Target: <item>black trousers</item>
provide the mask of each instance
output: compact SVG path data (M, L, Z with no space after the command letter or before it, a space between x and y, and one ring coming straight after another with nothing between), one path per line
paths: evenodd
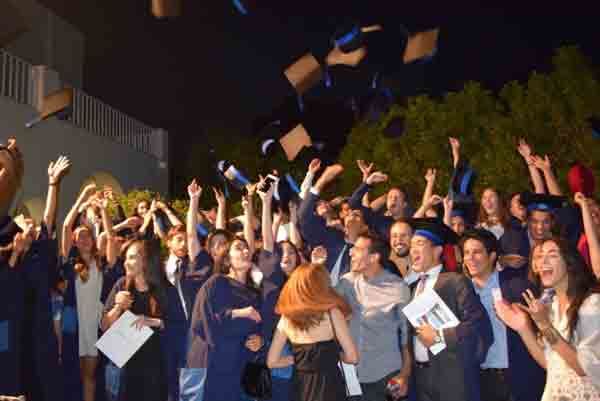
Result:
M480 377L481 397L482 401L512 401L513 397L511 396L509 374L509 369L482 369L480 372Z

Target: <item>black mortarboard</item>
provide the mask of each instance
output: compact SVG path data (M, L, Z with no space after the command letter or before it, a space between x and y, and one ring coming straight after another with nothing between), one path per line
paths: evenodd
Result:
M363 33L360 27L357 23L349 22L339 27L335 32L332 37L332 41L335 47L339 48L341 52L345 53L349 53L355 51L363 46Z
M520 202L525 206L528 211L533 211L535 210L549 212L553 212L557 209L562 208L566 203L566 197L544 194L532 193L528 191L521 193Z
M498 240L495 235L491 232L485 229L481 228L474 229L469 229L464 232L461 238L461 249L467 239L475 239L483 243L488 253L494 252L498 252L499 246Z
M458 237L454 231L437 218L418 218L416 219L411 219L409 222L414 231L413 235L420 235L430 240L435 246L442 246L448 243L453 244L457 243Z
M251 182L232 164L226 160L222 160L217 163L217 169L221 176L229 182L235 187L240 190L244 190L245 186Z
M0 0L0 48L5 47L21 35L29 30L24 18L21 14L15 7L10 0Z
M418 60L429 59L435 55L437 48L437 44L439 33L439 28L423 32L419 32L409 37L406 46L403 57L404 63L407 64Z

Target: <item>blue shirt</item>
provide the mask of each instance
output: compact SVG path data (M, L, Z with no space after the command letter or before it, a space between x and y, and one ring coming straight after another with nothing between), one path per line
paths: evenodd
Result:
M495 270L488 279L484 287L480 288L474 283L474 287L489 317L492 326L494 337L494 341L488 351L485 361L481 364L481 368L490 368L501 369L509 367L507 339L506 327L496 314L494 307L494 301L492 291L495 288L500 289L499 277L499 273Z

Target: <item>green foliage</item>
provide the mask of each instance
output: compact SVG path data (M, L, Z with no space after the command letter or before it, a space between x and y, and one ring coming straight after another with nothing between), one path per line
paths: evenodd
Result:
M419 198L425 185L424 175L427 168L438 168L436 192L442 194L446 192L452 170L448 136L455 136L461 141L461 154L468 159L477 172L477 191L487 187L494 187L506 193L530 188L527 168L516 148L519 137L525 138L537 155L549 154L560 181L565 189L565 176L571 162L578 160L594 169L596 175L600 177L600 142L590 134L589 117L600 115L600 83L577 47L565 47L557 50L553 60L554 70L547 74L533 72L525 83L509 82L496 94L484 88L478 83L468 82L461 91L449 93L439 100L424 95L412 98L403 106L397 105L373 127L362 121L350 132L347 143L338 159L347 169L335 190L350 194L361 180L361 174L354 161L360 159L374 162L378 169L391 175L393 181L388 185L401 185L413 197ZM389 122L397 116L404 116L406 131L401 138L387 139L382 132Z

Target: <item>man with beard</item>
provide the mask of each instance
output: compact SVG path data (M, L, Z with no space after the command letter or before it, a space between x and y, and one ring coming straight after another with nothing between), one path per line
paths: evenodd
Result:
M525 192L520 195L521 203L527 208L527 224L525 228L509 228L500 239L500 247L502 251L502 255L500 259L500 264L504 266L519 269L523 274L527 274L526 267L530 252L530 250L536 243L552 236L552 231L556 223L556 212L562 207L565 202L565 198L560 196L541 194L533 194L529 192Z
M325 266L330 273L334 287L341 276L350 270L350 250L360 235L366 233L368 229L361 210L355 209L349 212L343 221L344 227L343 231L327 226L326 220L315 212L315 207L319 199L319 195L325 187L343 172L343 167L338 164L328 166L300 204L298 215L299 227L302 236L311 247L324 246L328 256L325 262ZM377 171L369 177L370 183L383 182L388 177Z
M373 167L372 163L368 165L363 160L358 160L357 163L363 174L363 182L355 191L349 201L349 204L352 209L360 209L369 227L381 237L385 242L389 241L390 227L397 220L405 218L408 205L406 193L401 189L397 187L392 187L388 192L386 198L386 206L387 210L384 214L380 214L362 205L362 198L372 189L374 185L385 181L377 181L369 180Z
M22 180L24 172L24 163L22 155L17 146L16 138L10 138L7 145L0 144L0 246L6 245L12 242L15 235L19 229L9 216L9 211Z
M341 277L336 289L351 306L353 311L350 327L351 334L360 351L361 357L356 369L363 393L362 400L384 400L388 381L394 379L398 387L395 395L399 398L407 396L411 367L411 362L407 331L407 322L402 310L410 299L410 290L401 278L385 270L382 263L386 252L386 244L376 238L366 235L360 235L351 251L351 271ZM398 333L397 337L391 333Z
M389 260L407 284L410 285L419 278L418 274L411 268L410 255L410 242L413 234L413 230L408 220L403 219L394 222L390 228L389 238L390 252Z

